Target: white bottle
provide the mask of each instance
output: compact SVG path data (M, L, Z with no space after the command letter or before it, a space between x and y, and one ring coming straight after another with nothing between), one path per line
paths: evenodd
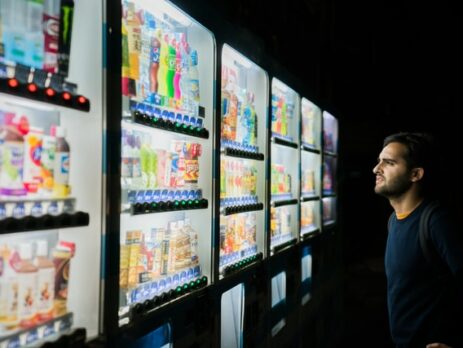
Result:
M3 269L0 278L0 337L3 331L8 331L16 328L19 323L18 306L18 276L16 271L12 266L12 262L13 257L18 258L16 251L12 250L7 244L0 246L0 261L3 265Z
M37 278L37 267L32 264L32 247L31 243L21 243L19 248L20 262L17 270L18 278L18 308L20 324L19 322L20 328L29 328L35 326L36 320Z
M70 148L68 143L65 138L66 134L65 128L61 127L56 127L56 148L54 165L53 172L54 177L53 190L53 195L56 197L65 197L69 195L70 191L69 182L70 160Z
M38 268L37 283L37 317L39 321L44 321L52 319L53 315L54 301L55 273L55 268L53 262L49 259L48 252L48 242L45 240L39 240L37 243L37 248L36 257L33 264Z
M26 49L25 64L32 67L42 69L44 60L44 36L42 27L43 9L44 11L43 0L26 0L26 33L25 37L26 41Z

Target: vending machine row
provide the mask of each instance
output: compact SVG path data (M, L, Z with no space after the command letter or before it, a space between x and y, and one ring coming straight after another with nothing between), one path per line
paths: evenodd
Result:
M2 0L0 7L0 347L101 345L106 346L189 346L193 344L215 346L267 346L270 339L286 344L294 344L302 312L312 298L312 264L316 264L318 236L328 227L336 225L337 119L292 89L290 79L271 68L231 32L219 29L217 17L211 19L211 30L192 17L200 12L199 8L189 14L170 1L122 0L99 7L90 1L56 0Z

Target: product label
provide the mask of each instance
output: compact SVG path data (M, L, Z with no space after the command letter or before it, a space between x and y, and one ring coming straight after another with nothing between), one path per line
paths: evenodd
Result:
M53 307L54 293L55 271L54 267L52 268L45 268L39 269L38 274L38 294L37 311L41 319L47 319L51 318Z
M0 173L0 189L4 194L17 195L25 194L22 181L23 177L24 149L23 142L15 142L5 141L1 149L2 153L0 157L2 158L2 170Z
M18 303L19 317L22 327L29 327L34 325L34 319L36 312L36 300L37 272L32 272L28 273L18 273L18 283L19 287L18 296Z
M54 181L59 184L67 184L69 180L70 157L68 152L60 152L55 154L55 160Z

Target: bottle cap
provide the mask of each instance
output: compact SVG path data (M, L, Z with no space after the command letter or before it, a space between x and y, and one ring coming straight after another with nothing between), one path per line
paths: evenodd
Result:
M19 252L21 260L31 260L32 258L32 245L29 243L21 243L19 248Z
M37 243L37 247L36 256L48 256L48 242L45 240L38 240Z
M58 138L65 137L66 135L66 130L65 128L61 126L57 126L56 129L56 137Z

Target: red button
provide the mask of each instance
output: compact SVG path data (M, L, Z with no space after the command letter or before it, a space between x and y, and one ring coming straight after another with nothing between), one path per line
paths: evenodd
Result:
M15 88L19 86L19 84L18 80L17 80L13 78L11 79L9 79L8 84L11 88Z
M66 92L65 91L62 95L62 98L66 101L72 100L71 99L72 97L70 93Z
M27 88L28 88L29 92L33 93L37 92L38 88L35 84L31 83L32 84L29 84Z
M45 91L45 92L48 97L52 97L55 96L56 92L51 88L47 88Z

